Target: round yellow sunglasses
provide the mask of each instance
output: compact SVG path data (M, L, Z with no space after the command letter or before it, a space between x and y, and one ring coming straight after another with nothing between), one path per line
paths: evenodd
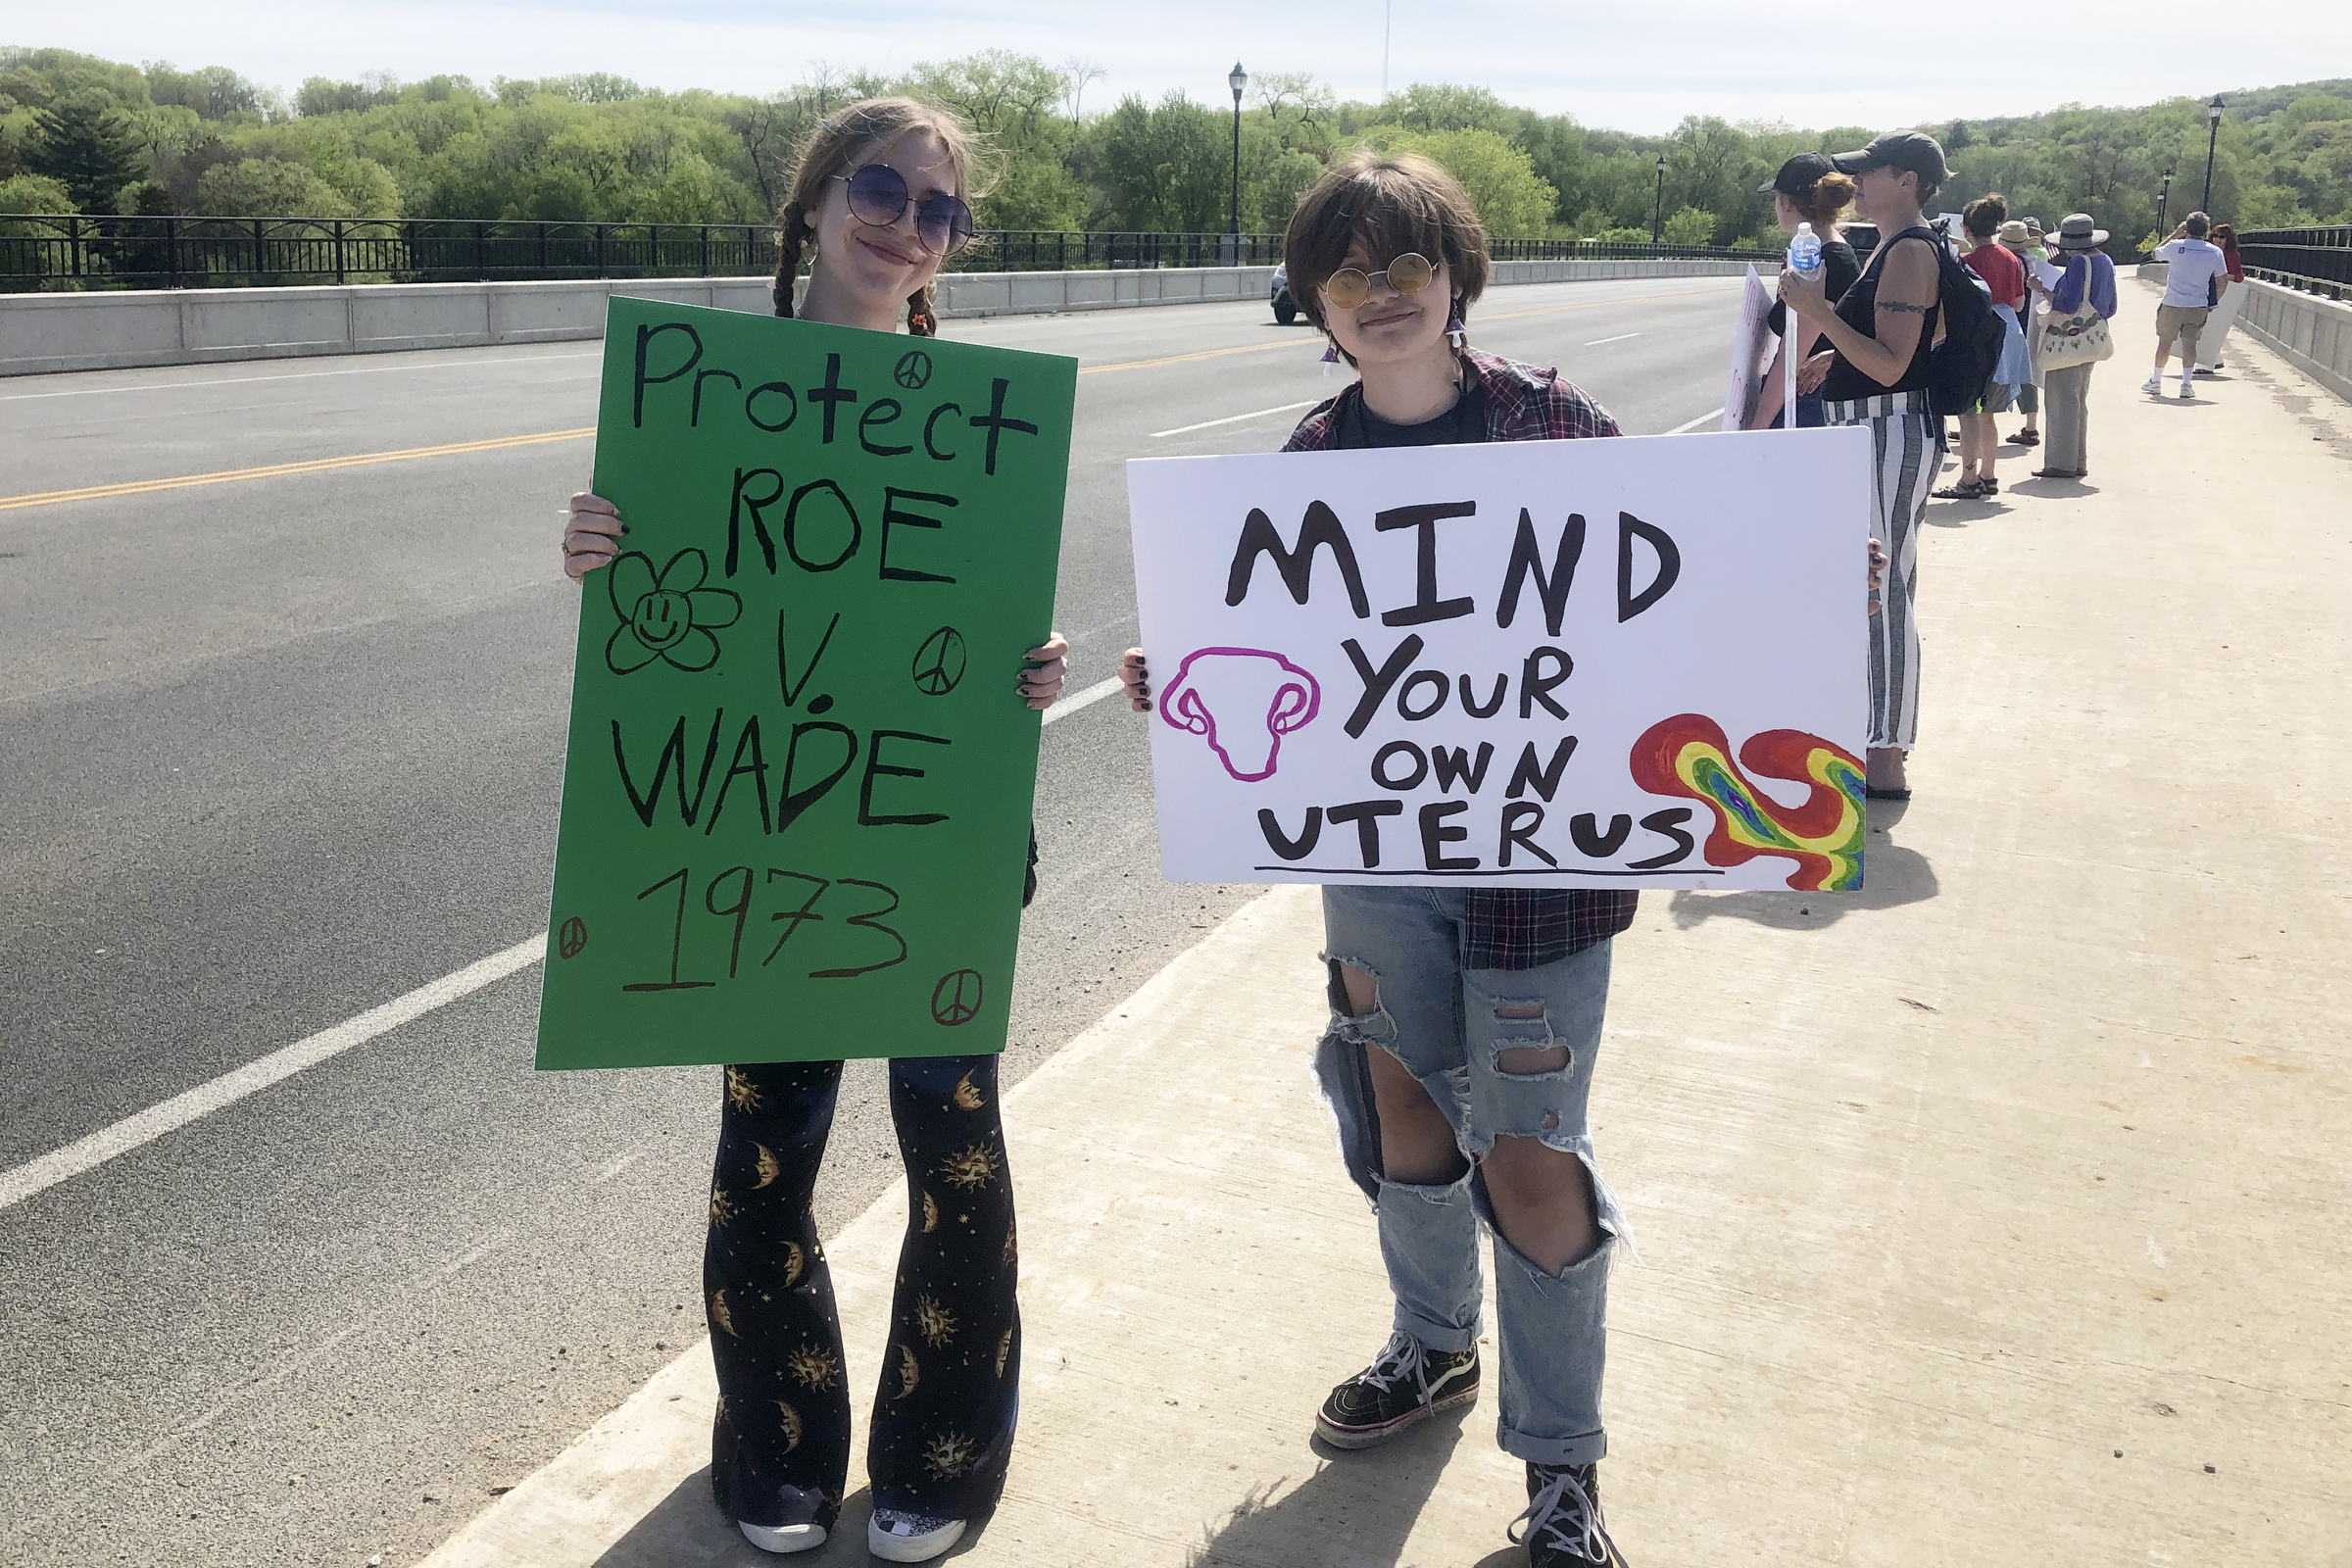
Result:
M1361 306L1370 298L1373 279L1381 279L1389 289L1400 295L1418 294L1434 280L1434 267L1430 261L1416 253L1406 253L1393 259L1384 270L1368 274L1360 269L1345 268L1332 274L1322 286L1325 296L1335 308L1351 310Z

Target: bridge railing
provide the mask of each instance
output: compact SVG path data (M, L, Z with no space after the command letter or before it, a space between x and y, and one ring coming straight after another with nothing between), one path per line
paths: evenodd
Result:
M0 292L108 288L174 288L334 283L739 276L772 273L778 262L777 233L771 225L410 219L391 220L46 215L0 215ZM949 270L964 271L1269 266L1282 260L1282 234L983 230ZM1690 257L1773 259L1773 252L1575 240L1494 239L1489 247L1495 261Z
M2238 235L2242 261L2251 274L2278 284L2342 300L2352 295L2352 224L2244 231Z

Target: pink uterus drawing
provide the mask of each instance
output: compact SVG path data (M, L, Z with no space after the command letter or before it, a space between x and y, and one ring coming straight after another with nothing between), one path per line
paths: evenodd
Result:
M1204 738L1230 776L1241 782L1258 782L1275 774L1282 736L1305 727L1319 712L1320 687L1313 675L1277 652L1211 646L1189 654L1161 695L1160 715L1168 725Z

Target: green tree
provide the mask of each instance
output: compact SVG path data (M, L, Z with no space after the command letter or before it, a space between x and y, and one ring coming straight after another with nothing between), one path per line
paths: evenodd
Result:
M1556 220L1557 192L1537 174L1527 153L1491 129L1472 128L1437 132L1415 138L1417 149L1446 169L1464 187L1489 233L1496 237L1539 237L1546 233Z
M206 121L220 121L242 115L256 115L262 110L262 94L257 85L226 67L211 66L184 73L165 62L150 62L145 68L146 96L156 105L185 108Z
M1661 237L1666 244L1680 248L1703 247L1713 243L1717 221L1715 215L1703 208L1686 206L1666 216Z
M1514 127L1519 114L1488 88L1445 83L1415 83L1388 98L1380 107L1380 119L1420 134L1477 129L1506 136Z
M120 190L146 177L148 164L126 116L93 95L76 95L36 111L23 160L27 171L53 178L65 186L76 209L86 213L112 213Z
M198 211L208 216L339 218L356 216L349 203L305 164L274 158L249 158L215 166L204 172L197 182Z
M1219 117L1176 92L1154 106L1132 94L1087 127L1086 167L1100 193L1092 222L1100 228L1215 233L1225 227L1231 155L1227 128Z

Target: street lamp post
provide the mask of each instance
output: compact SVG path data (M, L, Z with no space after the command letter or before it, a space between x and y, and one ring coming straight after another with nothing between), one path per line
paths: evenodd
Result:
M2215 152L2218 141L2218 129L2224 114L2224 100L2218 93L2207 107L2209 122L2209 146L2202 210L2210 214L2212 199L2212 188Z
M2169 232L2166 225L2169 215L2169 188L2175 172L2174 169L2168 167L2162 173L2163 184L2160 192L2159 215L2156 230L2160 240Z
M1232 235L1233 259L1231 265L1240 266L1241 232L1239 206L1239 160L1242 99L1249 79L1247 73L1238 61L1228 77L1233 99L1233 149L1230 231Z
M1662 208L1663 180L1668 162L1662 152L1656 160L1656 197L1653 212L1653 252L1660 248L1662 237Z

